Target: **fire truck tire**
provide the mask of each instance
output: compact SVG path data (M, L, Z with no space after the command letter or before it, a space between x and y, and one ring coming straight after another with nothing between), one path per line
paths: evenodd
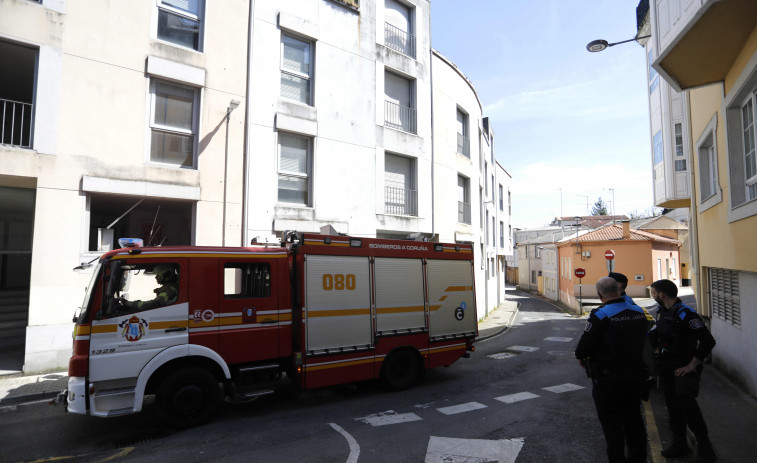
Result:
M382 383L388 389L394 391L403 390L412 386L419 379L420 363L416 354L410 350L403 349L395 351L385 360L382 371Z
M175 371L165 378L159 386L156 397L161 414L168 423L177 428L183 429L199 425L207 421L215 410L220 399L219 381L209 372L203 368L192 367Z

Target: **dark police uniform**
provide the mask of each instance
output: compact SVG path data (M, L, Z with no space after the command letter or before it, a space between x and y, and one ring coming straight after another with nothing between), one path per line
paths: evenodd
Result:
M655 348L659 350L659 360L658 371L670 419L670 428L674 436L674 441L685 444L686 425L692 430L700 446L709 444L707 427L696 399L699 391L699 381L702 370L702 364L698 365L695 371L684 376L675 376L675 370L689 364L694 356L702 362L710 353L716 343L700 316L692 309L677 299L675 304L669 309L659 305L657 324L650 333L650 340Z
M588 375L592 378L593 388L592 393L607 445L607 454L610 462L646 462L646 433L640 407L647 373L643 358L644 345L647 341L648 323L642 308L628 302L622 297L607 302L590 313L584 332L575 351L576 357L585 363ZM628 461L625 457L624 446L628 447Z

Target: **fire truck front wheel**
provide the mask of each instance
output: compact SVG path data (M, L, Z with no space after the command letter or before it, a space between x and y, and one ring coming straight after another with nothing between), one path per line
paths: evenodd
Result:
M175 371L165 378L160 385L157 392L157 400L161 413L166 421L173 426L182 429L199 425L207 421L215 410L220 399L220 392L219 383L216 377L205 369L193 367Z
M390 354L384 362L381 375L383 384L388 390L396 391L406 389L413 385L418 379L420 375L420 371L421 361L417 353L408 349L397 350Z

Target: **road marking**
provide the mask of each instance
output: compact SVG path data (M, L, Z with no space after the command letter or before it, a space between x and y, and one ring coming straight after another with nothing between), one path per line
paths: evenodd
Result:
M431 436L428 444L425 463L482 463L487 462L514 463L524 443L524 438L492 440L448 438Z
M494 398L497 400L508 404L540 397L541 396L528 392L522 392L518 393L512 394Z
M577 390L584 389L584 387L569 383L565 383L565 384L554 386L542 388L543 389L555 393L563 393L572 391Z
M350 449L350 452L346 463L357 463L360 452L360 448L356 440L348 433L342 428L334 423L329 423L331 427L341 434L347 441Z
M483 408L487 408L487 406L477 402L471 402L462 404L446 407L436 409L445 415L449 415L466 412Z
M646 426L652 459L653 463L663 463L667 460L661 456L662 445L653 412L650 402L645 401L644 406L646 422Z
M521 346L517 345L513 345L513 346L508 347L504 350L523 352L534 352L539 349L539 347Z
M571 337L548 337L543 339L547 341L562 342L569 342L573 340L573 338Z
M409 422L422 420L419 416L413 413L398 414L392 410L387 411L361 418L357 418L358 421L362 421L375 427L380 426Z
M503 353L492 354L487 356L487 357L495 359L504 359L511 358L516 356L516 354L512 353L503 352Z

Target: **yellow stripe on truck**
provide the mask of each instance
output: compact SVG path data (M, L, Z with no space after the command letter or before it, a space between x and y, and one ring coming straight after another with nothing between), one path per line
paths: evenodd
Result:
M320 317L343 316L370 315L370 309L345 309L323 310L314 311L313 309L308 310L307 315L309 317Z
M424 310L424 306L411 306L407 307L391 307L377 308L377 314L389 314L404 313L421 312Z

